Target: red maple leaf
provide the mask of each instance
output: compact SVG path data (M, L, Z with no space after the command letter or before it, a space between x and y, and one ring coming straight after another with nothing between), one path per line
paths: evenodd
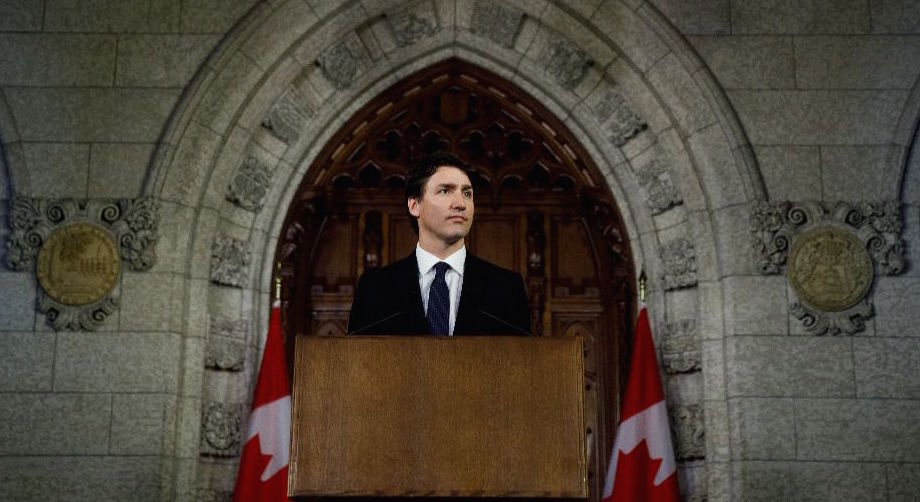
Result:
M654 485L654 480L663 459L654 459L650 457L647 441L643 439L629 454L624 454L621 450L618 454L613 492L609 500L621 502L642 502L646 501L663 502L678 502L679 496L676 472L672 474L659 485Z
M241 459L238 478L233 498L234 502L257 502L287 500L287 488L288 466L284 467L263 483L260 479L261 474L265 469L272 457L271 455L263 455L260 450L258 436L254 436L245 444Z

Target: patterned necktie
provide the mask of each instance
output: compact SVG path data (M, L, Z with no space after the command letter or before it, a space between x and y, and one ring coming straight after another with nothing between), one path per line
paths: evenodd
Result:
M449 323L450 307L449 290L445 278L447 270L450 269L450 265L444 262L439 262L433 266L437 272L429 290L427 316L430 334L445 336L449 334Z

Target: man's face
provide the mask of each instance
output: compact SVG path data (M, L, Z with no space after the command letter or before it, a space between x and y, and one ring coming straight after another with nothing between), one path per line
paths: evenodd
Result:
M419 227L419 237L422 242L440 241L449 246L464 238L469 233L473 220L474 211L473 190L469 177L460 169L450 166L442 166L437 169L423 187L420 199L408 198L408 206L410 213L417 218Z

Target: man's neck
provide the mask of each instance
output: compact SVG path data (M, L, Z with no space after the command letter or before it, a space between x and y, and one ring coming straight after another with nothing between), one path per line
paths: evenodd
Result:
M464 247L464 240L460 239L453 243L449 244L442 241L426 242L420 238L418 244L421 248L442 260L450 256Z

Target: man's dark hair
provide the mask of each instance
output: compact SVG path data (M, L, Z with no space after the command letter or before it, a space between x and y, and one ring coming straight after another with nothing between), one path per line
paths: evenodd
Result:
M461 169L472 182L473 177L470 166L451 153L444 151L437 151L430 154L420 157L410 168L406 181L406 201L413 198L418 199L422 199L424 188L429 178L436 172L438 168L446 166L455 167ZM419 230L417 218L412 215L406 206L406 213L409 217L410 223L415 233L418 234Z

